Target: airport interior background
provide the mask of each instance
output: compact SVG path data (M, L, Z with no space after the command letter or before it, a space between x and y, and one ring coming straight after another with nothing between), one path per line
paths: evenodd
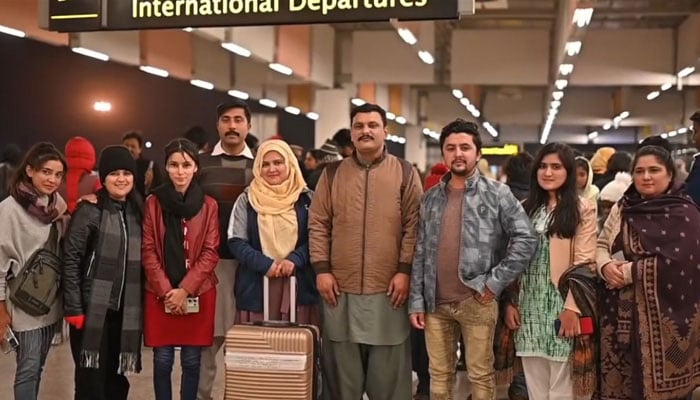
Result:
M207 129L212 143L217 142L215 105L233 97L247 100L253 111L251 132L261 140L277 135L306 149L318 148L339 129L348 127L350 107L366 102L377 103L389 111L387 150L426 171L441 158L437 139L442 126L458 117L477 122L482 129L484 155L496 175L505 157L524 151L535 153L544 142L564 142L587 154L604 145L632 152L638 142L648 136L661 134L672 142L675 156L689 160L696 151L690 136L690 116L700 109L700 37L700 0L482 0L459 2L468 6L453 18L422 20L418 18L337 22L306 24L248 25L59 32L47 29L48 0L0 0L0 144L15 142L24 150L37 141L51 141L60 148L73 136L87 137L97 149L120 142L122 134L131 130L141 131L146 139L145 156L162 163L162 146L194 125ZM70 398L73 365L65 342L50 353L40 398L48 400ZM9 355L0 355L0 399L11 397L13 361ZM134 380L140 398L151 398L149 371ZM458 390L466 394L468 385L462 375Z

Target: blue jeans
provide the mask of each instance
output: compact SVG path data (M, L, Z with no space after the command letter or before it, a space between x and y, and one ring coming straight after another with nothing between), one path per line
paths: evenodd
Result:
M172 400L172 394L171 374L174 361L174 346L164 346L153 348L154 362L154 387L156 400ZM180 357L182 373L181 382L181 400L196 400L199 381L201 352L203 347L195 346L182 346Z
M42 371L49 351L54 334L56 324L42 328L28 331L14 332L19 342L19 348L16 355L16 371L14 385L14 394L15 400L37 400Z

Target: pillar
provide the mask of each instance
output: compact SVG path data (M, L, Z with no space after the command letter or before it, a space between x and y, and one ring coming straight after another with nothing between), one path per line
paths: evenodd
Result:
M319 118L316 122L315 131L315 147L319 149L327 139L331 139L337 130L350 127L350 116L351 97L350 93L343 89L329 89L327 90L320 90L316 91L314 101L314 111L319 114Z

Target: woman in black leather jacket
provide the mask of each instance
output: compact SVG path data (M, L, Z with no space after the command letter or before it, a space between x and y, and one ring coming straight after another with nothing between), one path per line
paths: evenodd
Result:
M82 201L74 213L64 243L64 267L62 279L64 298L64 313L66 321L71 325L70 339L72 353L76 367L75 376L75 399L127 399L129 384L124 375L129 372L139 372L141 368L140 350L142 330L142 304L143 282L141 271L141 239L142 201L134 190L135 162L126 148L121 146L109 146L103 150L100 156L99 172L103 188L97 194L97 203Z

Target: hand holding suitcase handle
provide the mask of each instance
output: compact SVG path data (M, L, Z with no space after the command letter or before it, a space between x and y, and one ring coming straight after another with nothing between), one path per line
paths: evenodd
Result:
M269 288L269 277L264 275L263 290L263 324L270 324L271 322L275 325L284 324L288 324L287 321L270 321ZM296 323L296 308L297 303L296 290L296 277L292 274L289 278L290 290L289 289L290 297L290 319L289 323L294 324Z

